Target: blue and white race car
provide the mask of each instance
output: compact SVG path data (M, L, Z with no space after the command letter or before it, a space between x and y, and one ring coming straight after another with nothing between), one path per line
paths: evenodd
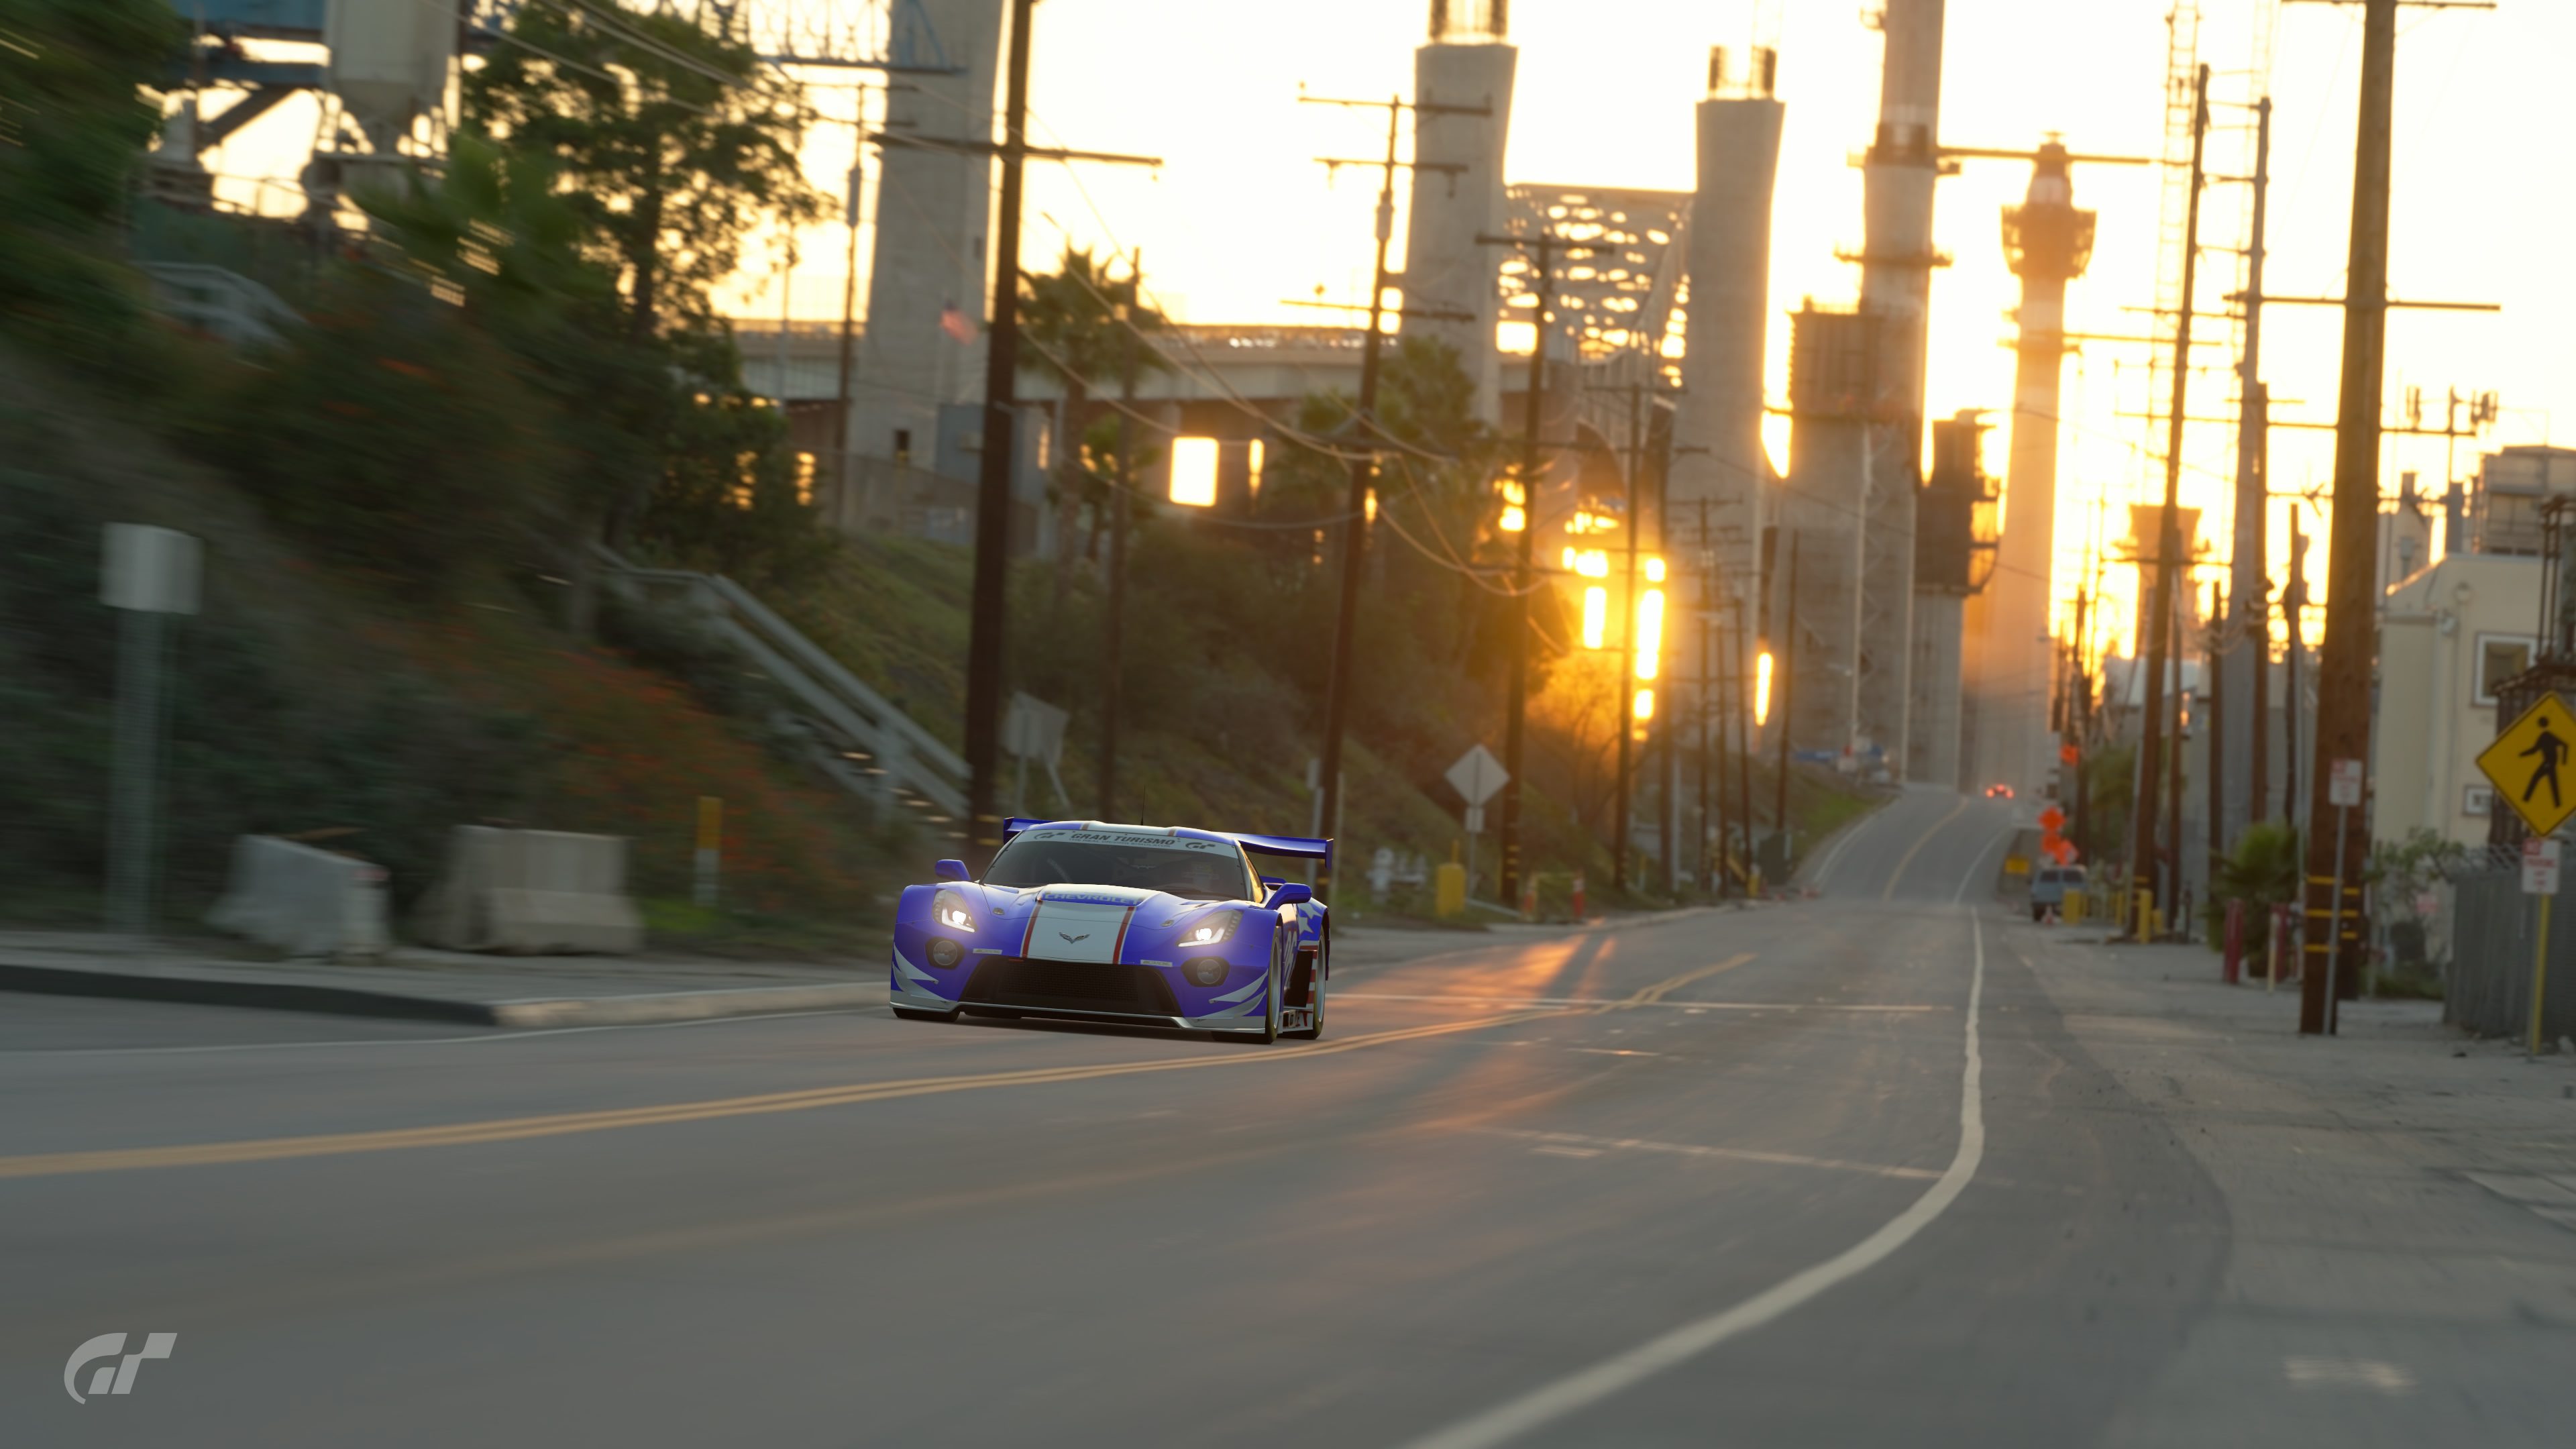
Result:
M1261 875L1254 855L1331 861L1329 840L1091 822L1009 820L1003 844L980 881L957 860L938 861L939 883L906 887L897 909L889 1002L899 1018L944 1021L965 1013L1145 1024L1258 1038L1321 1037L1330 958L1328 911L1307 886Z

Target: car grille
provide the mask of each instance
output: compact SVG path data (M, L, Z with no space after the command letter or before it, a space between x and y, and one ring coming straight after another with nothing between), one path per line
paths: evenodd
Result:
M1154 969L1135 965L1049 961L1018 958L987 958L978 964L961 993L961 1004L1040 1010L1060 1010L1165 1017L1179 1015L1178 1004L1167 981Z

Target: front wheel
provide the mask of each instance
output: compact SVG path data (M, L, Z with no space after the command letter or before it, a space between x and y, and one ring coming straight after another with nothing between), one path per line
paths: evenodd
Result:
M1260 1040L1265 1044L1275 1043L1281 1035L1282 1009L1281 995L1284 988L1284 974L1281 969L1282 951L1274 938L1274 947L1269 965L1264 1024Z
M1311 1025L1287 1034L1302 1040L1321 1040L1324 1031L1326 985L1328 977L1328 944L1319 944L1315 959L1307 969L1308 1003L1311 1008Z

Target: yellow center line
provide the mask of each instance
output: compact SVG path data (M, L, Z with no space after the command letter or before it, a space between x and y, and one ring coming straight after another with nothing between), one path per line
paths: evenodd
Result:
M906 1079L631 1108L561 1113L387 1130L0 1157L0 1179L62 1176L151 1168L232 1164L445 1146L469 1145L799 1111L991 1088L1041 1085L1165 1071L1289 1062L1450 1034L1487 1029L1566 1014L1562 1009L1542 1009L1393 1030L1307 1046L1289 1046L1258 1054L1213 1054L1181 1058ZM1749 954L1684 973L1599 1010L1657 1003L1668 992L1753 959Z
M1969 801L1962 795L1952 810L1926 830L1899 862L1890 876L1882 897L1882 901L1893 901L1895 889L1905 871L1937 832L1966 811Z

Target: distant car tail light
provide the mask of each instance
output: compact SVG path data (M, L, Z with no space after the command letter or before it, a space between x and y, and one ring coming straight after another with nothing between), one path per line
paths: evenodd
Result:
M961 961L965 950L959 942L943 937L933 937L928 940L925 950L930 964L941 969L952 968Z
M1223 983L1229 971L1229 963L1221 957L1198 957L1186 961L1182 968L1185 978L1194 985L1202 987L1212 987Z

